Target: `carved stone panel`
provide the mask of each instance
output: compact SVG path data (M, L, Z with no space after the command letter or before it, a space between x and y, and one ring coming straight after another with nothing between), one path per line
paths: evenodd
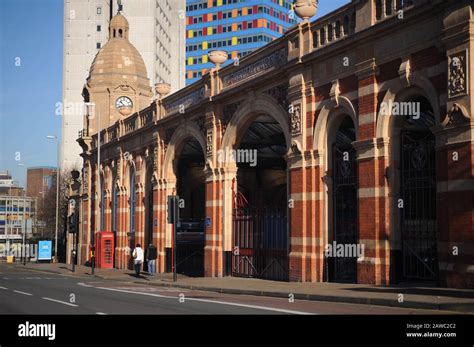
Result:
M464 51L449 56L448 63L449 63L448 72L448 90L449 98L453 98L467 94L467 75L466 52Z
M289 103L288 100L288 85L279 85L277 86L272 88L266 91L266 93L275 99L281 107L282 106L286 111L288 108Z
M220 121L221 122L221 126L222 134L226 132L225 131L230 121L236 112L239 107L241 103L241 101L225 105L223 109L223 114Z
M206 152L208 157L211 156L212 156L213 144L213 132L211 128L207 129L206 140Z
M302 123L301 114L301 104L295 104L290 107L291 132L292 136L297 136L301 134L302 132L302 126L301 121Z

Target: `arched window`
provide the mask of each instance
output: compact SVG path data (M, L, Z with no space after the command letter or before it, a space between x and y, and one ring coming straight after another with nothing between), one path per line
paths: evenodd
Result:
M130 189L129 187L130 195L129 201L130 223L130 232L134 233L135 229L135 218L136 204L136 200L135 175L135 171L133 167L131 167L130 170Z
M113 37L116 37L116 29L113 29Z
M320 30L320 45L324 45L326 43L325 34L325 30L326 29L322 28Z
M101 194L100 201L100 229L102 232L105 228L105 191L106 193L105 181L103 175L101 175L100 180L101 180L100 185L101 192L99 193Z
M122 29L119 29L119 37L122 38L123 37L123 33Z

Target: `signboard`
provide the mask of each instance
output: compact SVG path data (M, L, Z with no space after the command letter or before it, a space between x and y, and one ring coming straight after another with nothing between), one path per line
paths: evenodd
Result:
M38 246L38 260L51 260L52 258L52 241L39 241Z

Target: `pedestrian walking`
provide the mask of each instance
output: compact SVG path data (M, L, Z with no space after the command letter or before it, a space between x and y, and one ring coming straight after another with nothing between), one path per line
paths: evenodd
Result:
M139 277L141 269L142 264L144 260L144 254L143 249L142 249L140 244L137 244L132 254L134 261L134 268L136 277Z
M148 271L150 275L152 275L156 274L156 265L157 253L157 249L151 242L148 247L147 255L148 267Z

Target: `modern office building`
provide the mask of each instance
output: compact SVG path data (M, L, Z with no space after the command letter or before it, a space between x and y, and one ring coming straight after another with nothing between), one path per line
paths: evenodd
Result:
M227 51L230 59L227 64L231 63L237 58L241 58L284 34L291 25L298 23L292 9L293 0L187 0L186 10L187 14L186 49L186 83L190 84L196 81L213 66L207 56L208 51L214 49Z
M152 85L159 82L166 82L171 84L172 92L182 88L185 84L185 0L124 0L120 1L112 0L64 0L64 48L63 81L63 102L61 110L62 118L62 138L60 159L62 168L81 167L82 161L79 155L81 149L76 141L78 133L83 127L84 106L82 94L84 82L89 74L89 68L100 48L106 44L109 37L108 29L110 20L118 11L118 3L121 2L122 12L126 16L134 30L130 32L130 41L138 50L143 58ZM124 67L128 61L125 56L123 63Z
M25 190L17 184L19 183L14 181L11 175L7 171L0 174L0 257L3 253L6 244L12 245L22 243L24 232L27 238L32 235L36 210L36 198L25 196Z

